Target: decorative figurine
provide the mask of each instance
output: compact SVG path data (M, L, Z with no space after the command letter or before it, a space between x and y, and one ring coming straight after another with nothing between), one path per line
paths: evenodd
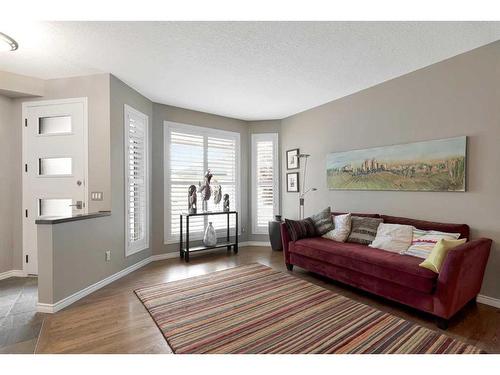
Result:
M221 185L217 183L217 180L216 183L213 187L214 204L218 207L219 203L221 202L222 196Z
M201 193L202 200L202 209L205 213L207 210L207 201L210 199L211 195L211 191L210 182L212 178L212 174L211 173L208 169L204 177L204 182L203 186L199 181L198 192Z
M195 185L190 185L188 189L188 213L191 214L196 214L197 212L197 196L196 191L197 189Z
M223 211L228 212L226 211L230 211L230 207L229 196L228 194L224 194L223 199Z

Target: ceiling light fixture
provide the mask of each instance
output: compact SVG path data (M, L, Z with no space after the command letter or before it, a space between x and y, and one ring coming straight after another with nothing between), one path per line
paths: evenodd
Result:
M9 51L14 51L18 49L18 44L14 39L9 36L5 34L0 32L0 52Z

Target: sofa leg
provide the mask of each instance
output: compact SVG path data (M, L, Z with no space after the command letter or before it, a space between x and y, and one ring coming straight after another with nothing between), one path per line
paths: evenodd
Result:
M441 330L446 330L448 329L449 321L448 319L441 318L437 318L437 324L438 328L443 329Z
M293 264L290 264L286 263L286 267L288 271L292 271L293 269Z

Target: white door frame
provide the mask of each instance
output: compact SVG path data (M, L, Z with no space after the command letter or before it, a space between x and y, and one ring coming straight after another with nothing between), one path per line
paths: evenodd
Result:
M76 98L60 99L36 101L30 101L22 103L22 155L22 163L20 167L22 171L22 194L23 192L22 201L23 233L22 257L23 273L27 275L26 264L26 253L24 245L26 243L27 229L27 223L25 219L25 207L27 206L28 196L27 176L25 172L25 165L27 161L26 139L27 135L27 127L24 125L27 120L27 112L28 108L42 106L63 104L80 103L82 104L84 109L83 118L83 152L84 176L85 180L84 187L84 213L88 212L88 97L78 97Z

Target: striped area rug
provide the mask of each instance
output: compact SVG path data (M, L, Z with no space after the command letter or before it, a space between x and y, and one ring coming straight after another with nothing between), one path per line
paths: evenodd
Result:
M300 279L259 264L251 264L188 279L142 288L134 291L147 309L175 353L481 353L476 347L462 343L449 337L357 302Z

